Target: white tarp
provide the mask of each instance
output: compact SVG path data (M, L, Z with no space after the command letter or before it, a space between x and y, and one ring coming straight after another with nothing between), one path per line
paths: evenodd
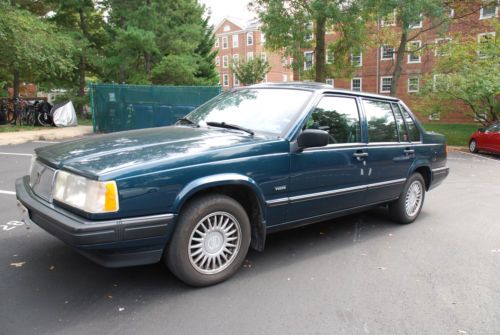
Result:
M59 127L78 126L77 119L74 107L71 101L61 106L54 110L52 115L55 126Z

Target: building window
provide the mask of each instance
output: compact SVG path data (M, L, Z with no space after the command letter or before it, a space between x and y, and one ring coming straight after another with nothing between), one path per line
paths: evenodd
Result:
M215 62L216 66L220 66L220 57L218 56L215 57Z
M484 53L484 49L496 42L495 41L495 32L490 32L486 33L478 34L478 53L479 57L483 58L487 55Z
M313 58L314 53L311 51L306 51L308 52L304 52L304 69L307 70L311 70L313 66L314 62L314 56Z
M268 61L267 60L267 54L263 52L262 52L260 56L261 56L261 60L264 62Z
M266 41L265 34L263 33L260 34L261 40L261 44L265 44Z
M224 32L229 31L231 30L229 29L231 29L229 25L225 25L223 29Z
M356 91L362 91L362 78L352 78L351 83L351 90Z
M239 54L233 54L233 65L235 65L239 64Z
M305 26L306 31L305 34L305 39L306 41L310 41L313 40L313 24L314 23L310 22Z
M229 86L229 81L228 74L223 74L223 86Z
M333 52L328 49L326 51L326 60L325 58L326 64L332 64L334 60L334 56Z
M422 15L421 13L420 16L419 20L409 25L409 28L412 29L422 28L423 24L423 20Z
M288 75L287 74L283 74L282 81L284 82L288 82Z
M226 55L224 55L222 59L223 61L222 66L223 68L227 68L228 66L228 56Z
M381 47L381 60L387 60L394 59L395 53L394 48L386 45Z
M361 52L358 54L351 54L351 65L355 67L361 67L363 62L362 61L362 54Z
M440 119L440 114L441 116L440 112L435 112L430 114L429 113L428 119L431 121L439 121Z
M480 19L487 19L491 18L499 16L498 15L498 1L496 1L496 3L492 1L488 1L489 3L481 8L480 13Z
M265 74L265 76L263 82L266 83L268 82L268 74Z
M395 26L396 24L396 10L393 11L393 12L386 15L381 21L381 26L384 27L391 26Z
M227 49L228 47L228 37L226 36L224 37L222 37L222 49Z
M232 47L234 48L238 48L238 35L236 34L234 35L232 35Z
M451 38L439 38L435 40L435 56L439 57L440 56L445 56L449 55L449 51L451 40Z
M248 32L246 35L247 41L247 45L253 45L253 32Z
M417 77L410 77L412 78L408 78L408 92L419 92L419 78Z
M218 48L219 46L219 37L216 37L215 42L215 47Z
M332 87L334 87L334 79L326 79L326 84Z
M247 52L246 59L248 61L254 60L253 59L253 52Z
M409 43L409 48L408 61L406 61L410 64L415 63L421 63L421 57L418 51L421 47L421 41L413 41Z
M281 62L282 66L285 67L288 65L287 59L286 57L282 57Z
M392 83L392 76L388 76L386 77L381 77L380 88L380 92L385 93L386 93L390 92Z
M233 86L238 86L240 85L240 81L239 80L235 74L233 74Z

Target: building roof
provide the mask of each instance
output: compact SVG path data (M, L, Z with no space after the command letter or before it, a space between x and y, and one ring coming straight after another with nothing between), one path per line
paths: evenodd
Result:
M224 22L228 21L239 27L242 30L256 30L260 28L260 21L257 19L253 19L246 21L240 19L235 17L226 16L215 26L214 31L215 33L224 23Z

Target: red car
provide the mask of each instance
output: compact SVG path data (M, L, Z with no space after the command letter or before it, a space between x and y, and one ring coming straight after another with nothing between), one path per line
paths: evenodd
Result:
M500 154L500 121L498 121L485 128L480 128L475 132L471 136L469 142L469 151L475 153L479 151L485 151Z

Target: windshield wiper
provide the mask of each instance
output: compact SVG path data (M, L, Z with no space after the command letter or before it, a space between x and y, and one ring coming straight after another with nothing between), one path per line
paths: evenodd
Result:
M226 122L210 122L210 121L205 123L209 126L225 128L230 129L238 130L246 132L253 136L254 134L255 133L251 130L237 125L225 123Z
M199 124L185 117L181 117L183 118L178 119L178 122L183 122L194 126L198 128L199 126Z

